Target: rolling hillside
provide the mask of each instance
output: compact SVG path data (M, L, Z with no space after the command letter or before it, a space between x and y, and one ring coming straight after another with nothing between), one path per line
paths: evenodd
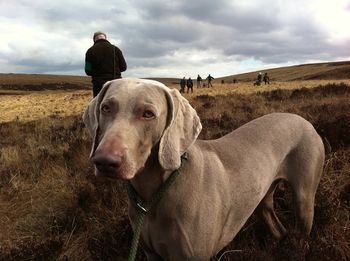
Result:
M260 72L267 72L271 80L276 81L285 81L308 80L315 80L350 79L350 61L344 61L340 62L319 63L311 64L305 64L293 66L276 68L264 70ZM245 73L242 74L232 75L220 78L220 80L225 80L225 82L232 82L233 79L237 79L239 81L251 81L255 79L257 75L260 71L253 72Z
M0 74L0 90L41 90L64 89L84 89L91 88L90 77L84 76L51 75L27 74ZM341 62L318 63L312 64L307 64L285 67L264 70L261 72L266 72L269 74L271 81L286 81L309 80L317 80L350 79L350 61L343 61ZM251 72L217 78L214 82L221 82L222 79L226 82L232 82L233 78L241 82L249 82L254 80L259 71ZM157 80L169 86L176 85L180 80L176 78L151 78L149 79Z

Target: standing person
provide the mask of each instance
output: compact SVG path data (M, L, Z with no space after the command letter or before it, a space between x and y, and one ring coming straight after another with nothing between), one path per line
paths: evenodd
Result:
M260 86L262 82L262 74L260 71L257 77L256 85Z
M97 96L104 84L106 82L114 79L121 78L121 72L123 72L127 69L127 65L124 58L121 50L117 47L113 45L108 41L105 33L101 32L95 32L93 36L94 45L87 50L85 58L85 70L86 74L92 77L93 91L93 97Z
M202 83L202 79L200 75L198 73L197 80L197 88L201 87Z
M212 86L211 81L215 78L213 77L209 74L207 78L206 78L208 82L208 89L210 86L213 87L213 84Z
M265 85L268 84L270 84L269 79L269 77L265 71L263 78L263 82L264 80Z
M185 93L186 81L185 77L182 77L184 78L180 80L180 93Z
M187 92L188 94L190 89L191 89L191 93L193 93L193 83L191 79L191 77L189 77L189 80L188 78L186 85L187 83Z

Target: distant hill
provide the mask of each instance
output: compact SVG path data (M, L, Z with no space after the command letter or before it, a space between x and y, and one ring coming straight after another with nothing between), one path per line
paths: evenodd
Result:
M144 78L146 79L158 81L168 86L174 85L178 85L180 80L179 78Z
M80 76L58 75L32 74L4 74L0 73L0 90L32 91L55 90L65 90L69 89L73 90L84 89L92 89L91 78L87 76ZM170 86L178 83L180 79L172 78L148 78L148 79L160 81L166 85Z
M76 89L91 89L91 81L90 77L84 76L52 75L28 74L0 74L0 90L30 90L35 91L39 90ZM350 61L342 61L340 62L334 62L320 63L306 64L262 70L263 73L267 72L272 81L286 81L309 80L329 80L350 79ZM223 80L226 82L232 82L234 78L242 82L255 81L257 74L261 71L254 71L256 72L251 72L216 78L216 82ZM149 78L163 83L168 86L177 85L180 79L176 78Z
M257 76L258 72L267 72L270 78L275 81L286 81L309 80L319 80L346 79L350 79L350 61L342 61L340 62L333 62L321 63L305 64L293 66L283 67L258 71L240 74L234 75L218 78L218 80L225 80L225 82L232 82L233 79L237 79L239 81L253 81Z
M64 90L69 89L82 89L91 88L90 77L80 76L58 75L30 74L11 74L0 74L0 89L5 90L18 90L33 91L52 90L56 90L60 89Z

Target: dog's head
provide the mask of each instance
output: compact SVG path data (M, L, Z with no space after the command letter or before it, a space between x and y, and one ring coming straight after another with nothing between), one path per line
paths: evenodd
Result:
M158 148L158 160L164 170L176 170L181 164L180 157L195 141L201 130L201 124L198 115L185 98L176 90L170 89L156 81L137 79L118 79L106 83L99 94L90 103L84 112L83 119L93 139L92 149L90 156L95 165L96 174L112 177L119 177L125 179L132 179L144 166L153 148Z

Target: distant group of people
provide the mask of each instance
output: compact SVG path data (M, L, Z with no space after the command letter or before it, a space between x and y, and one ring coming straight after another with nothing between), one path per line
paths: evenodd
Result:
M213 87L212 83L210 82L215 78L213 77L209 74L205 80L207 81L207 84L205 84L203 79L202 79L200 75L197 76L197 86L198 88L203 87Z
M184 76L180 81L180 93L185 93L185 89L187 86L187 92L188 94L191 90L191 93L193 93L193 82L190 76L186 81L186 79ZM207 84L205 84L203 79L202 79L200 75L198 75L196 80L197 84L197 88L206 87L206 85L209 89L209 87L213 87L212 82L212 81L214 78L209 74L207 78L205 79L207 82Z
M185 89L187 85L187 92L188 94L190 89L192 94L193 92L193 82L190 76L186 81L186 79L184 76L180 81L180 93L185 93Z
M269 77L265 71L264 76L260 71L257 77L256 82L253 84L259 86L262 84L263 81L265 84L265 85L268 84L270 84L270 80Z

